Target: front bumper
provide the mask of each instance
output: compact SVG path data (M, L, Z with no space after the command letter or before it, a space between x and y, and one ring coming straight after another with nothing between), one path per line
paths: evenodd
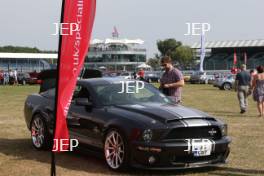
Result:
M131 149L131 166L134 167L144 169L151 169L155 170L156 169L160 170L169 169L174 169L193 168L200 167L213 166L221 164L225 164L230 151L229 144L232 140L228 137L223 137L221 140L213 141L213 145L211 154L207 156L201 156L195 157L194 155L190 150L190 144L184 140L180 140L172 142L159 143L153 142L148 143L142 142L132 142Z

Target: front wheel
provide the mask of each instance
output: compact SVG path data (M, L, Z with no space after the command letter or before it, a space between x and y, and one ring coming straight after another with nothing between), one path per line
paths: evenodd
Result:
M38 114L36 115L35 115L31 123L31 135L32 143L35 148L39 150L48 149L50 148L50 140L47 128L47 125L45 121L42 117L42 116Z
M230 83L224 83L223 85L223 89L226 90L231 90L232 87Z
M105 158L106 162L110 169L118 171L127 169L128 161L128 153L126 141L123 137L118 130L114 129L111 130L110 129L105 138L104 145L104 150Z

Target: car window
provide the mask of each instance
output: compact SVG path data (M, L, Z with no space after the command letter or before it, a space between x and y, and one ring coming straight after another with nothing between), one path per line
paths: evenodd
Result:
M129 73L122 73L121 76L129 76Z
M91 95L87 88L85 86L77 85L74 91L73 98L74 101L76 98L88 98L89 101L93 101L91 99Z
M118 83L114 84L96 86L94 88L99 102L100 102L104 105L115 105L134 104L146 102L159 103L170 103L170 100L164 95L157 90L157 89L150 85L146 84L144 88L137 91L136 86L130 85L131 87L128 88L128 92L135 92L133 93L125 93L127 92L119 93L122 92L122 85Z

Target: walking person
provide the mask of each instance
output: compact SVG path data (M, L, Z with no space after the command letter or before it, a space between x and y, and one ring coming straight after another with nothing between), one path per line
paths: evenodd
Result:
M4 73L4 85L8 85L9 83L9 74L6 70Z
M138 74L139 78L139 80L144 81L144 77L145 73L143 69L141 68L137 74Z
M17 76L18 72L17 74L17 69L15 69L13 73L14 77L14 85L18 85L18 74Z
M9 73L9 82L10 86L12 84L14 84L14 74L13 70L10 70Z
M172 97L173 100L177 103L181 103L181 100L182 88L184 85L184 79L182 74L181 71L176 68L173 67L171 58L168 56L166 56L161 59L161 65L165 70L165 71L162 76L160 82L160 90L166 95Z
M264 67L262 66L258 66L257 68L258 74L255 75L253 81L252 85L253 95L253 100L257 102L257 106L259 113L259 117L263 117L264 115Z
M250 74L246 71L246 65L244 64L241 65L241 70L236 76L235 87L235 91L237 91L237 96L239 101L240 109L241 110L240 113L242 114L246 112L247 111L248 101L248 95L251 82L251 78Z

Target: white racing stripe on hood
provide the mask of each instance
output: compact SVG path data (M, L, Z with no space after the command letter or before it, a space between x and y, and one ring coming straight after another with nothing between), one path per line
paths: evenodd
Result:
M205 126L210 126L211 124L208 120L200 119L191 119L192 118L196 118L209 116L207 114L201 111L195 109L189 108L187 108L183 106L173 107L167 106L164 110L173 114L177 114L184 126L187 127ZM189 117L190 119L188 119Z
M146 108L146 107L139 104L133 104L135 105L130 105L130 107L135 108L142 109Z
M210 126L211 125L207 120L199 119L190 119L188 120L183 120L187 125L189 127L206 126Z
M205 117L209 116L205 113L201 111L191 108L185 107L181 105L176 106L172 106L166 105L168 106L164 106L164 110L168 111L166 112L172 112L170 113L176 114L180 117L178 118L186 118L201 117Z

